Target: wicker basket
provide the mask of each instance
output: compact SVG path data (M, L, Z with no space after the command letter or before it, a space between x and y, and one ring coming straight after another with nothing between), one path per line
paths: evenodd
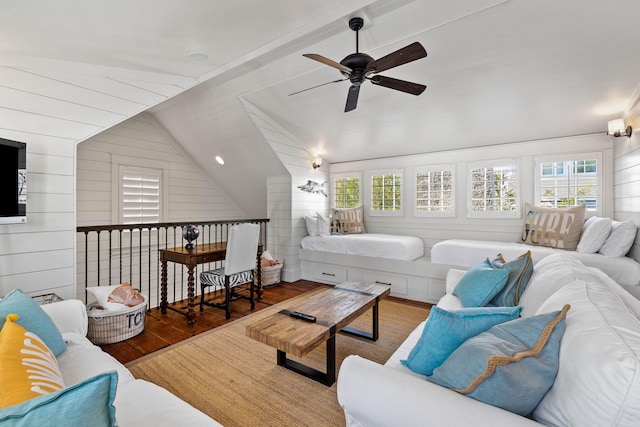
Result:
M88 332L87 337L95 344L107 344L119 342L135 336L141 333L144 329L147 304L147 297L142 295L145 301L124 311L119 311L114 313L100 308L98 304L92 304L87 307L88 323Z
M280 263L272 266L265 266L261 267L262 281L262 285L266 286L278 284L280 281L281 270L284 264Z

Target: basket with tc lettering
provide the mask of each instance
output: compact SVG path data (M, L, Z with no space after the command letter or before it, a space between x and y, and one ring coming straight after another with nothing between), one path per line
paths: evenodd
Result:
M109 344L119 342L133 337L141 333L144 329L145 319L147 304L147 297L143 295L144 302L132 307L117 311L105 310L98 304L92 304L87 307L88 323L88 332L87 337L95 344Z

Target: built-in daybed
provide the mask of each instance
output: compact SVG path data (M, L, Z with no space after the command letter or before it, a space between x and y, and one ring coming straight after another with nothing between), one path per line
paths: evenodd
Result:
M361 208L342 210L335 209L332 213L332 220L336 222L332 228L329 223L329 218L319 215L305 217L309 236L302 239L299 254L303 279L330 284L338 284L348 280L362 280L383 283L391 285L391 295L403 298L434 303L445 293L444 280L447 267L441 266L433 266L424 255L424 241L418 237L383 234L366 233L362 219Z
M472 267L487 258L493 259L499 252L507 260L513 259L530 250L533 264L554 253L569 253L589 267L599 268L618 283L628 289L632 294L637 295L640 288L640 263L627 255L637 236L637 227L632 220L621 222L609 218L591 217L584 222L578 212L574 222L561 216L571 215L571 209L558 210L527 206L529 217L524 221L521 242L480 241L470 240L447 240L436 243L431 250L431 263L466 268ZM551 215L558 215L555 219Z

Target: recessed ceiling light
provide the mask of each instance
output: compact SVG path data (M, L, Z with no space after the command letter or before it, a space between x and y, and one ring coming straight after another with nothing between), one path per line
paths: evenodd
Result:
M193 61L194 62L200 62L208 60L208 55L201 53L193 53L189 55L188 56L189 60Z
M216 156L215 159L220 165L224 165L224 161L220 156Z

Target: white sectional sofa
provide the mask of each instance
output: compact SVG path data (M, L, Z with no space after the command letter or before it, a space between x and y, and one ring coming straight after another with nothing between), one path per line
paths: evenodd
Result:
M427 381L423 376L409 370L399 361L406 359L420 337L426 321L417 327L383 366L353 354L344 360L339 371L337 390L339 401L344 410L347 426L416 426L420 425L449 426L476 425L507 426L546 425L569 426L640 426L640 302L599 269L586 267L577 259L564 255L552 255L538 262L520 302L523 317L558 310L565 304L570 304L559 352L559 369L553 385L531 415L527 418L481 402ZM452 292L465 271L449 270L446 282L447 293L437 305L444 310L455 310L463 306Z
M192 426L221 426L216 421L163 388L143 380L135 379L125 366L90 342L86 336L88 323L85 305L78 300L67 300L41 306L45 312L51 317L67 344L67 349L56 358L66 386L71 386L96 375L110 371L117 371L118 381L114 404L116 411L116 420L119 427L194 425Z

